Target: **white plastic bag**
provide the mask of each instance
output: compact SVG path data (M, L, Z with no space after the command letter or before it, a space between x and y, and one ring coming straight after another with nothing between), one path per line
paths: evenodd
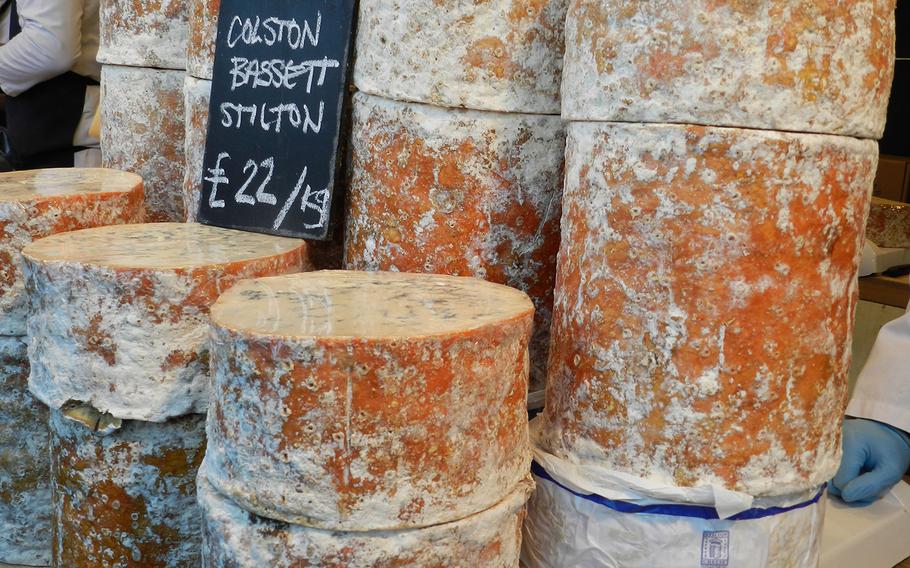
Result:
M527 568L815 568L818 564L820 540L824 509L821 489L808 501L781 507L762 507L763 503L757 499L752 508L726 519L718 519L714 508L700 505L658 503L645 505L579 493L562 485L535 463L533 473L538 486L529 503L522 547L522 563Z

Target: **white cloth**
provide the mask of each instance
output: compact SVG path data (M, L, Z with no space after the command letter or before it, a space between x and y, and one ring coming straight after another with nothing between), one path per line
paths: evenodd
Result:
M100 65L96 61L99 42L99 0L16 0L21 32L0 47L0 88L7 94L13 96L19 95L35 85L69 71L100 81Z
M881 329L868 359L858 379L854 393L846 412L850 416L874 420L888 424L910 433L910 310L905 315L888 323Z

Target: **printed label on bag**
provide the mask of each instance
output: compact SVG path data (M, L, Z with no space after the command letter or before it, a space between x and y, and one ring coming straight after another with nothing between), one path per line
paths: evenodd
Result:
M729 531L704 531L702 540L701 563L701 568L706 568L727 567L729 563L730 551L730 535Z

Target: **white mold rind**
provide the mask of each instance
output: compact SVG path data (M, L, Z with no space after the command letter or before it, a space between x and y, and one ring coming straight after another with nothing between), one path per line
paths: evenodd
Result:
M358 93L354 98L351 179L349 190L345 245L345 267L350 269L440 273L476 277L517 288L529 294L536 305L535 328L530 350L531 362L530 391L542 391L545 381L562 193L565 138L565 127L558 116L467 111L396 102Z
M241 279L296 272L307 267L304 241L191 224L168 223L111 227L65 234L38 241L25 249L27 286L33 306L29 323L31 371L29 387L42 402L55 409L71 401L88 402L97 409L123 419L159 421L189 413L205 412L208 402L208 310L219 294Z
M574 123L569 128L566 180L547 392L541 442L546 451L575 463L593 464L664 484L688 487L713 484L759 497L792 493L823 484L835 474L840 460L840 428L847 395L847 376L864 224L877 161L876 143L845 137L678 125Z
M33 566L48 566L51 560L51 493L49 479L49 437L47 423L48 409L30 394L27 387L28 367L26 338L0 337L0 528L0 562Z
M188 40L188 28L189 0L103 0L100 10L100 44L97 59L100 63L131 66L181 70L185 69Z
M624 0L572 0L568 9L564 74L562 88L563 116L569 120L662 123L686 123L845 135L879 139L883 132L893 72L894 46L894 0L786 0L764 1L724 0L658 0L631 2Z
M186 215L182 192L185 164L184 150L185 118L183 89L185 72L179 71L104 65L102 69L101 142L103 166L137 173L145 180L146 218L149 222L170 221L185 221Z
M293 568L304 566L315 568L384 568L394 566L413 568L436 568L442 566L449 568L517 568L522 524L525 514L524 506L533 487L531 480L524 480L500 502L489 509L464 519L427 528L395 531L349 532L329 531L285 523L253 515L219 494L201 475L198 481L198 496L203 515L203 568Z
M68 419L60 411L52 411L50 420L51 432L51 481L53 488L54 544L54 565L69 568L119 567L124 568L189 568L198 566L201 542L199 509L196 502L195 479L204 451L204 415L189 415L164 423L124 421L121 428L105 436L93 432L81 422Z
M429 0L365 0L360 2L354 83L361 91L397 100L492 111L560 114L559 90L563 55L563 31L567 0L511 0L504 2L456 0L443 3Z

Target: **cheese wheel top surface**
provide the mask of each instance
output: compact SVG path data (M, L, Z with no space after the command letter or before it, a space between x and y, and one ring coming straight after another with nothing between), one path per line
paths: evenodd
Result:
M44 169L12 172L0 174L0 203L30 201L46 198L94 193L104 193L131 192L144 181L138 175L118 170L99 168L61 168L57 169Z
M69 262L123 269L177 269L205 267L226 264L286 253L304 245L301 240L221 228L192 223L152 223L103 227L60 234L37 241L24 249L23 254L35 262Z
M472 278L437 275L384 272L322 271L303 274L258 279L242 282L224 294L212 308L212 318L216 325L252 334L291 336L384 338L440 335L462 332L505 320L525 316L534 310L528 295L515 289Z

